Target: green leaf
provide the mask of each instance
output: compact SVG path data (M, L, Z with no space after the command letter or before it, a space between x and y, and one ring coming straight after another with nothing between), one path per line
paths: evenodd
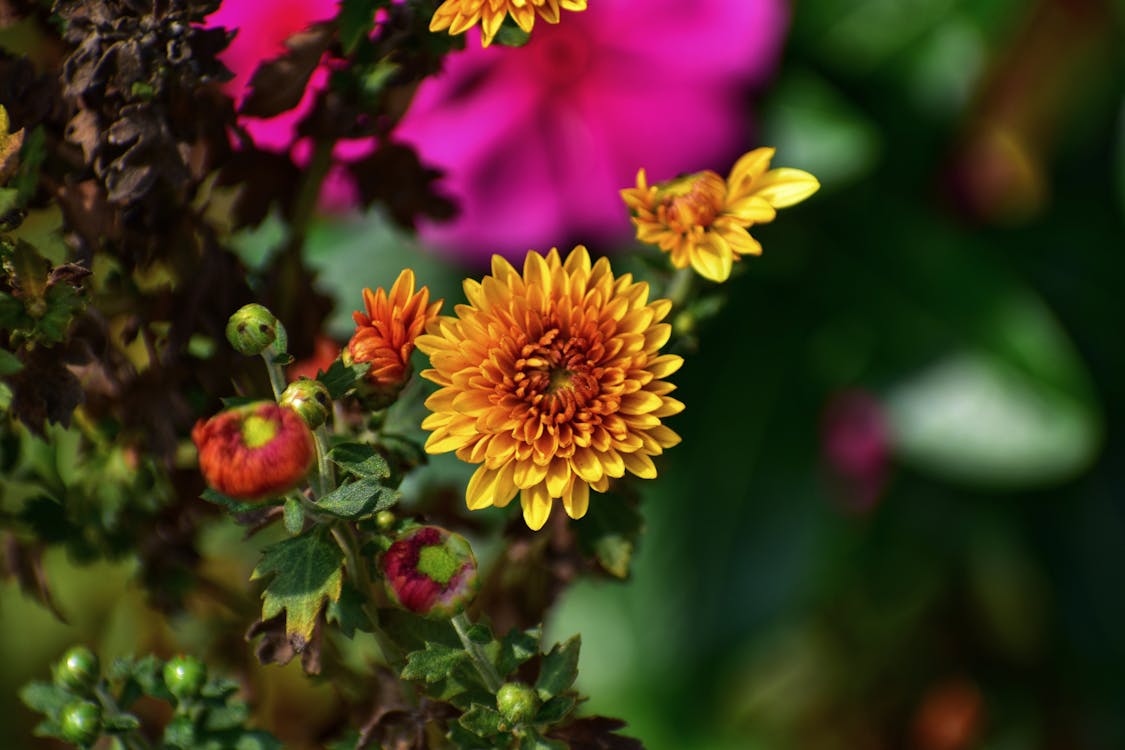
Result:
M295 498L290 497L285 500L283 520L286 531L291 535L297 535L302 531L305 520L305 511L300 501Z
M527 730L520 739L519 750L568 750L569 746L566 742L558 740L547 738L540 735L534 730Z
M86 306L86 300L80 289L66 283L55 283L48 287L44 298L47 304L44 314L36 323L36 331L46 343L59 343L64 340L74 316Z
M456 722L449 725L448 737L452 742L454 747L464 750L491 750L495 747L495 743L484 739L466 729ZM347 750L352 750L354 745L347 748Z
M11 330L27 328L33 325L33 321L27 314L23 302L7 293L0 292L0 328Z
M344 582L339 600L329 603L326 612L327 621L336 623L339 630L345 637L353 638L356 630L371 632L372 625L363 608L364 598L351 583Z
M461 648L460 639L448 620L436 620L427 619L401 609L388 607L378 610L379 623L390 637L407 651L420 651L430 643L456 648Z
M245 502L229 497L208 487L200 496L203 500L222 506L233 514L245 514L255 512L267 507L280 504L282 500L274 500L262 502Z
M2 188L0 191L0 218L20 207L20 191L15 188Z
M347 366L339 359L332 363L327 372L318 370L317 379L329 390L329 396L334 400L341 398L352 389L370 368L370 363L364 363Z
M317 500L316 508L340 518L355 519L369 516L391 507L398 501L399 493L371 479L362 479L342 486Z
M4 349L0 349L0 377L14 374L23 369L23 363L12 353Z
M420 651L415 651L407 655L407 663L401 674L404 679L419 680L424 680L428 683L434 683L452 676L455 669L462 663L468 660L468 654L462 649L454 648L434 643L427 643L425 649Z
M390 476L390 468L385 459L371 446L363 443L350 442L337 445L330 450L328 454L329 459L344 470L359 478L384 479Z
M567 717L576 706L576 698L572 695L558 695L543 704L535 717L535 724L557 724Z
M73 700L74 696L68 691L51 683L36 681L27 684L20 690L19 695L22 702L30 708L51 718L56 718L63 707Z
M207 710L203 726L206 731L213 732L237 729L244 725L249 715L248 707L243 702L233 702L212 707Z
M457 721L461 726L480 737L491 737L496 735L501 731L504 724L503 717L496 710L483 705L474 703Z
M577 676L577 671L581 641L581 635L575 635L564 643L558 644L543 658L538 679L535 686L541 698L546 701L562 693L571 687Z
M106 715L104 718L104 731L107 733L125 733L139 728L142 725L139 719L131 714L124 713L120 713L113 716Z
M286 633L300 636L307 641L311 639L317 616L324 603L337 601L341 595L343 555L339 547L323 528L317 528L303 534L267 547L252 575L252 580L268 576L273 576L263 593L262 619L269 619L284 611L286 615Z
M386 4L385 0L342 0L337 18L340 43L345 54L350 56L362 40L368 36L374 27L374 15L376 10Z
M604 495L598 503L592 503L586 517L576 526L581 546L585 554L593 554L603 568L613 576L623 579L628 577L637 540L643 528L643 519L636 509L623 498L611 492Z
M233 744L234 750L282 750L283 744L276 738L267 732L260 730L242 731Z
M498 642L498 652L493 661L500 675L505 677L539 653L541 633L541 628L538 627L522 631L513 629Z

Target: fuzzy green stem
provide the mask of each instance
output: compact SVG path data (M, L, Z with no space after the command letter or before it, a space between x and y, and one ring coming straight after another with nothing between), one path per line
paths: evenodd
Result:
M497 692L503 683L502 679L491 662L483 652L480 646L470 638L468 631L471 625L464 613L459 613L450 620L465 649L489 691L493 693Z
M286 387L286 381L280 365L273 361L274 353L272 346L267 348L260 354L266 367L274 397L276 401L280 402L281 395Z
M318 499L332 491L335 487L335 476L327 456L328 450L328 439L326 430L322 424L313 432L316 450L318 471L313 485L313 489Z

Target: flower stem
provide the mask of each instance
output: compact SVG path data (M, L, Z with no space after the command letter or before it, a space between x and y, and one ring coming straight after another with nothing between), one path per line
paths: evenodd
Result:
M380 627L378 614L371 601L370 594L373 584L368 570L363 561L358 540L352 528L345 522L332 525L331 533L345 554L345 564L354 584L363 598L362 610L370 622L374 637L388 664L399 673L405 665L405 658L402 651Z
M686 303L694 287L695 275L691 267L675 270L665 290L665 297L671 301L674 309L679 309Z
M464 647L482 678L487 689L494 694L504 682L493 665L482 651L479 645L470 638L468 631L471 625L464 613L459 613L451 619L452 624Z
M281 395L286 387L286 382L280 365L273 361L274 354L272 347L267 347L261 354L267 370L274 395L275 401L280 402Z
M332 491L335 487L334 471L327 457L328 449L328 435L324 425L319 425L314 432L314 438L316 447L318 470L318 487L314 488L318 497Z

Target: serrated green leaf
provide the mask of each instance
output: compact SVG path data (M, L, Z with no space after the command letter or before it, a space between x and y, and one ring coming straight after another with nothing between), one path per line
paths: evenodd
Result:
M23 363L12 353L4 349L0 349L0 377L14 374L23 369Z
M567 717L576 705L576 698L572 695L556 695L543 704L535 717L535 724L557 724Z
M317 616L324 603L337 601L341 595L343 556L340 549L323 528L317 528L303 534L267 547L252 575L251 580L273 576L263 593L262 619L269 619L284 611L286 615L286 633L299 635L307 641L311 639Z
M425 650L415 651L407 655L407 663L400 675L405 679L424 680L428 683L433 683L451 677L456 667L468 659L468 655L464 650L427 642Z
M36 323L36 333L46 342L51 344L63 342L74 316L86 306L86 299L80 290L66 283L57 283L48 287L45 294L46 310Z
M287 498L284 503L283 520L284 526L287 532L292 535L297 535L302 531L305 520L305 511L300 501L295 498Z
M390 468L385 459L371 446L363 443L349 442L337 445L329 451L328 458L339 467L359 478L384 479L390 476Z
M316 502L316 508L339 518L356 519L372 515L393 506L398 501L399 495L396 491L389 488L372 479L361 479L339 487Z
M474 704L459 718L458 722L461 726L480 737L491 737L500 733L504 724L503 717L495 709L479 704Z
M364 363L347 366L339 359L332 363L327 371L318 371L317 378L327 389L330 397L334 400L341 398L356 385L356 384L370 368L370 363Z
M282 500L278 499L261 502L245 502L229 497L208 487L200 496L203 500L222 506L233 514L244 514L258 511L265 507L281 504Z
M19 696L22 702L30 708L49 717L56 718L63 707L76 698L69 691L50 683L39 681L35 681L25 685L19 692Z
M479 644L489 644L493 639L492 632L488 625L481 623L475 623L470 626L467 631L468 638L473 641Z
M541 633L541 628L538 627L522 631L513 629L498 642L495 656L493 660L499 674L504 678L522 664L535 656L539 653Z
M550 652L543 657L539 675L535 686L542 700L546 701L562 693L571 687L577 676L577 671L581 641L581 635L575 635L564 643L555 645Z
M457 723L452 723L449 725L448 738L452 741L453 745L461 750L491 750L495 746L493 742L488 741L474 734Z
M326 613L328 621L335 622L341 634L349 638L353 637L356 630L371 632L372 625L363 608L364 598L353 586L346 582L344 583L339 600L329 603Z

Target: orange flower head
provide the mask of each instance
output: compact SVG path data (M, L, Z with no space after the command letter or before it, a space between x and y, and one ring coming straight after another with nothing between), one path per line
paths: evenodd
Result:
M615 277L605 257L592 264L585 247L577 246L563 262L554 248L545 257L534 251L528 252L521 274L500 256L493 256L492 273L480 282L465 280L464 290L470 304L456 306L456 317L443 316L430 323L417 346L430 357L432 367L421 375L442 387L425 402L431 413L422 424L431 432L425 447L430 454L454 451L461 460L480 465L467 486L466 497L468 508L504 507L519 493L526 524L534 530L543 527L557 498L571 518L581 518L587 510L590 488L603 493L611 480L629 472L641 478L656 477L652 458L681 439L661 421L683 410L683 404L668 395L675 387L662 379L681 367L682 357L658 352L670 338L671 326L662 322L672 307L668 300L649 301L648 284L634 282L630 274Z
M429 289L424 285L415 293L415 279L412 269L402 271L388 294L382 287L373 292L369 288L363 291L366 314L357 311L353 314L356 330L347 346L348 359L353 363L370 363L371 367L365 375L362 394L370 400L375 408L382 408L392 402L411 375L410 358L417 338L437 315L442 305L442 300L429 305Z
M435 32L447 29L451 35L461 34L480 23L482 36L482 46L488 47L501 26L506 16L510 16L524 33L531 33L537 15L552 24L559 23L560 10L581 11L586 10L588 0L446 0L436 10L431 20L429 30Z
M820 187L816 178L804 171L788 168L768 169L775 149L760 148L741 156L726 180L711 170L680 177L650 186L643 169L638 171L636 187L622 190L621 195L631 212L639 240L659 247L670 254L671 263L677 268L691 267L707 279L721 283L729 277L733 263L745 255L761 255L762 247L746 230L751 226L772 221L778 209L793 205L812 195Z
M210 487L230 497L242 500L258 500L283 494L302 482L310 467L315 453L313 436L303 419L294 411L271 402L263 401L223 411L208 420L198 420L191 433L198 452L200 470Z

